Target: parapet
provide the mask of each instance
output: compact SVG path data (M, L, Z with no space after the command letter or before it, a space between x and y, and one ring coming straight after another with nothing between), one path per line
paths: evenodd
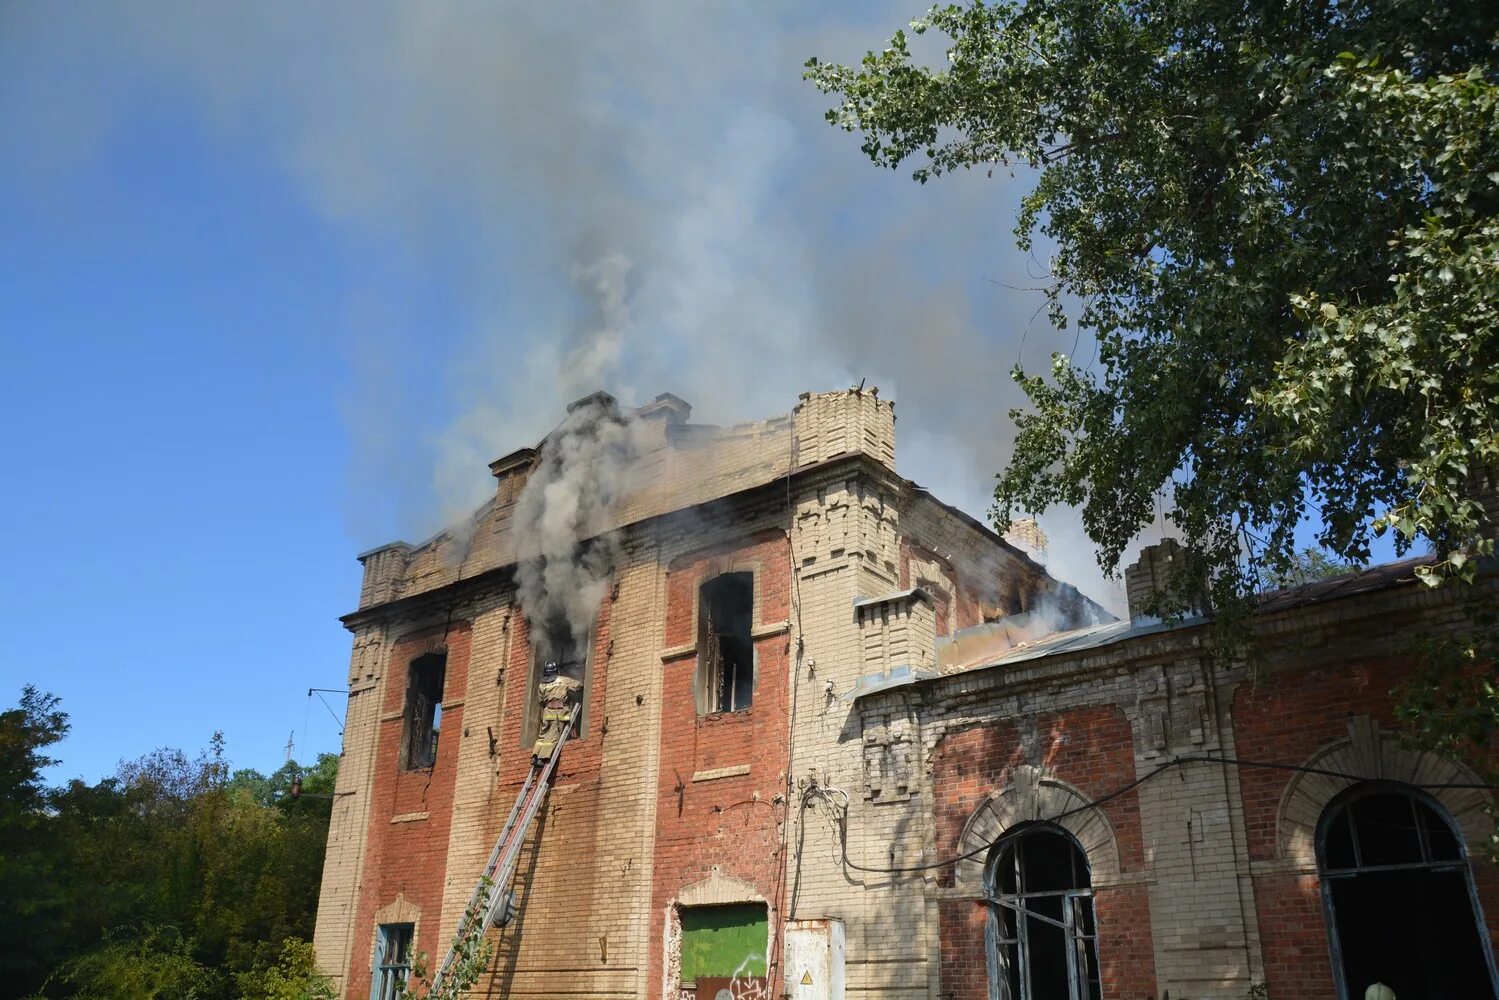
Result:
M895 414L893 401L880 399L877 387L818 393L802 393L793 412L795 441L796 467L807 466L849 453L864 452L893 471L895 467Z

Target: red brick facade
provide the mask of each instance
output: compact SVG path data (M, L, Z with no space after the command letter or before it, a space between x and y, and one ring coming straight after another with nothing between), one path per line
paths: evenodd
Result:
M1323 748L1345 737L1350 716L1366 716L1393 730L1398 729L1391 692L1406 679L1413 665L1408 659L1386 658L1327 663L1314 668L1278 674L1261 684L1247 684L1238 691L1233 712L1239 752L1244 759L1291 765L1303 765ZM1332 978L1329 942L1320 881L1316 875L1288 873L1256 875L1254 889L1263 945L1267 984L1275 1000L1314 1000L1327 996ZM1294 773L1281 770L1246 768L1240 774L1248 846L1253 861L1270 861L1278 856L1278 824L1282 798ZM1499 869L1482 859L1473 859L1473 869L1480 905L1488 921L1491 942L1499 945L1499 927L1492 918L1499 913Z
M751 884L770 907L772 941L780 941L781 823L787 814L784 797L788 731L788 632L784 626L790 615L790 550L783 532L765 531L739 544L721 545L679 558L669 566L665 628L667 655L664 662L663 711L652 911L651 941L663 940L668 907L683 888L706 879L715 872ZM751 707L738 712L698 715L694 689L698 651L692 646L698 633L698 594L703 584L723 572L753 572L755 676ZM663 982L662 951L652 950L649 983ZM779 970L770 968L772 983Z
M389 670L393 682L387 685L380 715L377 756L367 843L370 875L360 889L357 927L369 930L355 941L349 981L351 997L369 995L377 910L400 896L420 911L414 947L430 954L443 951L437 917L441 909L457 764L453 750L464 721L460 694L466 690L471 634L467 623L459 622L443 628L425 630L403 637L392 647ZM427 653L446 649L442 733L433 767L408 770L401 768L407 671L412 661Z
M1033 732L1023 734L1021 724L1010 720L950 732L939 741L931 768L938 851L944 856L957 855L965 825L986 798L1007 785L1016 766L1038 764L1050 775L1073 786L1090 798L1100 798L1134 780L1134 738L1126 715L1116 706L1098 706L1036 716ZM1149 899L1139 886L1109 886L1096 889L1095 908L1099 938L1099 957L1107 995L1125 997L1153 995L1155 986ZM941 959L944 988L953 990L958 999L988 997L984 904L966 900L942 903ZM1121 870L1125 876L1145 871L1138 796L1130 791L1101 807L1114 829ZM953 886L953 869L943 869L938 884Z
M1078 687L1049 686L1038 699L1074 697L1089 690L1116 691L1129 699L1018 718L997 710L984 722L985 702L964 695L954 723L940 727L930 755L935 855L946 858L973 846L961 838L987 798L1015 784L1017 768L1028 765L1098 801L1165 762L1169 769L1151 780L1156 810L1169 809L1190 768L1222 766L1192 764L1169 770L1170 757L1148 749L1157 730L1174 740L1211 720L1203 708L1178 695L1174 705L1188 708L1187 729L1180 728L1171 714L1134 701L1135 691L1159 699L1166 694L1162 679L1111 687L1074 673ZM1246 903L1220 895L1232 908L1244 905L1255 920L1259 941L1257 978L1276 1000L1325 1000L1336 995L1322 887L1309 856L1284 857L1284 808L1289 785L1301 776L1288 768L1234 767L1238 793L1219 835L1242 833L1244 848L1218 847L1218 857L1243 858ZM1330 748L1349 745L1352 719L1386 741L1399 731L1392 692L1409 676L1411 658L1367 656L1352 642L1323 646L1342 655L1314 658L1297 649L1300 667L1275 670L1237 682L1224 709L1239 760L1297 767L1311 763ZM1111 798L1098 808L1109 820L1118 853L1118 883L1096 887L1095 905L1105 997L1144 1000L1169 987L1172 996L1193 996L1184 981L1161 981L1156 968L1164 947L1152 931L1152 886L1163 879L1156 867L1162 837L1201 844L1200 851L1214 850L1185 824L1188 819L1212 826L1202 810L1154 821L1158 831L1147 835L1139 789ZM954 868L943 868L935 881L949 896L939 901L941 980L944 992L959 1000L983 1000L990 997L985 904L957 884ZM1468 842L1474 884L1491 940L1499 944L1499 868L1482 858L1482 846ZM1222 938L1223 968L1240 970L1254 946L1243 935ZM1156 729L1137 734L1130 719L1141 718ZM1220 917L1209 909L1202 920L1206 934ZM942 719L940 689L927 696ZM1233 785L1225 780L1216 799L1221 804ZM1195 739L1211 739L1211 728L1199 728ZM1144 677L1158 676L1147 657Z

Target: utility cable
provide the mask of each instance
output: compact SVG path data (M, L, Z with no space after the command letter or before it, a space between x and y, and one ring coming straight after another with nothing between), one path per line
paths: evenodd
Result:
M1174 757L1128 783L1096 799L1043 819L1037 822L1056 823L1073 815L1099 807L1135 789L1168 770L1190 763L1214 763L1245 768L1279 770L1359 781L1369 780L1367 776L1302 765L1283 764L1201 754ZM974 849L947 859L918 865L890 867L869 867L852 862L848 856L847 819L848 810L846 806L836 817L839 833L843 866L857 871L876 874L895 874L916 873L947 867L988 853L1003 839L1003 835ZM1499 786L1478 782L1414 783L1407 784L1426 790L1491 790ZM802 798L805 807L813 792L822 789L809 788ZM837 807L825 793L820 796L837 812Z

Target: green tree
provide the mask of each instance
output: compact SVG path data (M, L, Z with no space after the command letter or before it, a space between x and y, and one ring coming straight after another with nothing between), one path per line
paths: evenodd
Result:
M1288 565L1281 567L1265 566L1261 568L1260 589L1264 591L1302 586L1306 584L1334 577L1357 570L1357 565L1333 558L1324 551L1314 547L1306 547L1294 553Z
M236 978L240 1000L335 1000L336 993L330 981L318 972L313 946L308 942L295 939L288 939L282 943L280 955L275 964L264 970L239 974Z
M63 738L68 725L55 697L26 688L18 708L0 714L0 933L25 946L0 949L0 998L27 996L40 989L48 998L194 996L203 1000L228 1000L253 987L263 992L301 982L313 991L316 981L299 973L311 968L309 937L314 923L338 757L327 753L305 772L292 762L268 777L231 769L220 735L195 759L178 750L162 749L121 764L114 775L93 785L75 779L62 788L46 788L40 771L53 762L43 751ZM292 796L293 780L300 775L306 796Z
M68 962L49 983L49 987L65 989L72 1000L207 1000L221 992L221 977L194 959L192 944L169 930L150 928L141 934L115 933L101 947Z
M57 762L44 752L63 739L69 729L67 715L58 708L59 698L26 685L17 707L0 713L0 939L14 944L0 949L0 982L10 982L18 994L36 987L61 952L54 937L66 913L66 901L56 887L59 873L49 825L50 794L42 779L41 770Z
M1014 372L1033 406L1015 414L1018 440L995 491L995 519L1063 504L1077 507L1104 569L1116 572L1127 545L1151 519L1162 490L1192 554L1178 589L1207 578L1217 607L1243 610L1261 571L1290 572L1298 524L1320 523L1317 544L1344 561L1366 562L1372 535L1392 530L1398 551L1427 538L1439 558L1427 581L1472 576L1474 555L1493 552L1471 485L1499 462L1499 5L1478 0L1244 4L1225 0L1030 0L935 7L912 31L945 35L946 59L935 69L916 61L904 31L856 67L808 63L807 77L840 101L827 115L835 126L862 133L865 154L891 168L910 161L920 182L959 168L1030 168L1035 178L1015 228L1022 248L1042 234L1055 245L1047 294L1058 326L1073 320L1097 342L1096 362L1056 355L1048 376Z

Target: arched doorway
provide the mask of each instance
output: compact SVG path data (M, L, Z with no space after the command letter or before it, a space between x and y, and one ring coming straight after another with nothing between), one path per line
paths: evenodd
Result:
M1053 824L1037 823L1021 826L998 843L991 853L985 880L989 909L988 929L991 983L1000 1000L1099 1000L1101 993L1090 870L1086 856L1069 832Z
M1449 817L1437 802L1414 787L1392 782L1366 782L1348 789L1325 807L1317 831L1317 854L1334 969L1340 997L1361 1000L1370 984L1384 983L1402 1000L1493 1000L1497 994L1492 957L1463 844Z

